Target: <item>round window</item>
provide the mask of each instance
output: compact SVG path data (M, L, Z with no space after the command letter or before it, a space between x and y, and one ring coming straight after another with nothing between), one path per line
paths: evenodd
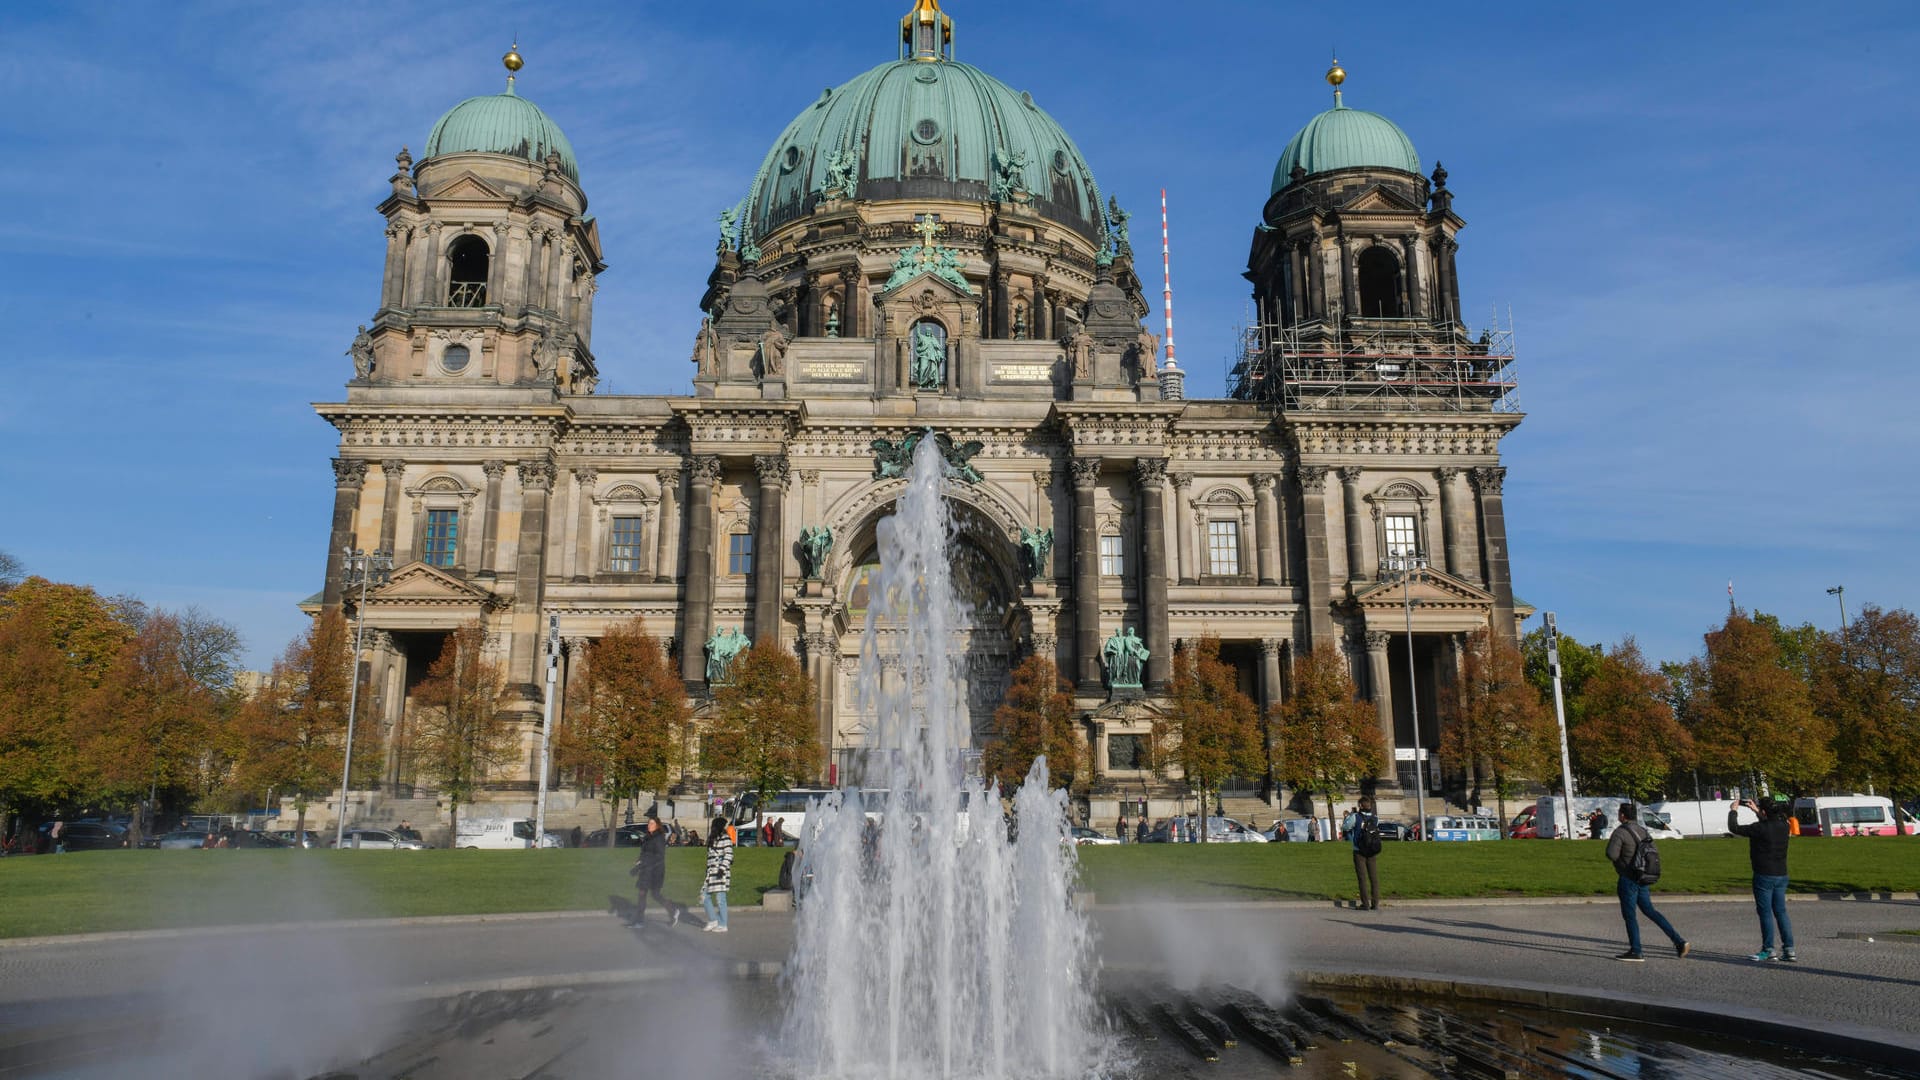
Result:
M913 130L914 138L918 141L924 143L932 143L940 137L941 130L939 124L934 120L929 118L918 121Z
M456 374L463 372L469 364L470 358L470 352L468 347L460 344L450 344L445 349L442 355L441 361L443 369L449 373Z
M791 171L798 165L801 159L801 152L797 146L788 146L785 151L782 160L782 171Z
M1064 150L1056 149L1053 154L1052 162L1054 170L1066 175L1070 169L1070 158Z

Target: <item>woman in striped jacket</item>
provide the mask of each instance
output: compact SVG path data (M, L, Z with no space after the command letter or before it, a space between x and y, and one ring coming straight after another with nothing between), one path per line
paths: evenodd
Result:
M728 897L735 846L735 832L724 817L714 817L711 822L708 839L706 869L701 897L706 916L705 932L727 933Z

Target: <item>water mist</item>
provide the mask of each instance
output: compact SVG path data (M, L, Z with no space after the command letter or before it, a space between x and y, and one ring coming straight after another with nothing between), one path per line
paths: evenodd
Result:
M878 528L879 560L861 650L862 705L875 719L868 744L866 788L886 791L877 799L842 790L808 813L801 868L812 881L798 912L781 1053L803 1076L951 1078L1064 1077L1098 1072L1092 991L1096 967L1086 918L1070 904L1076 866L1063 793L1048 789L1045 759L1037 761L1015 798L1016 838L1010 841L997 788L964 776L962 751L970 744L964 645L959 636L966 613L952 582L953 527L942 495L944 463L932 437L919 444L906 491Z

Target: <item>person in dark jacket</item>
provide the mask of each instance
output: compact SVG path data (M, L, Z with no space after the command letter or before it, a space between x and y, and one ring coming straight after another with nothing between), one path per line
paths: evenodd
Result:
M1786 893L1788 886L1787 849L1791 832L1789 823L1790 805L1787 801L1771 801L1764 807L1749 799L1729 808L1728 829L1731 834L1747 837L1753 876L1752 887L1762 934L1762 948L1749 959L1760 962L1777 959L1789 962L1797 961L1793 931L1786 907ZM1751 824L1741 824L1737 818L1740 805L1751 809L1759 819ZM1782 951L1776 954L1774 948L1776 923Z
M1351 847L1359 894L1357 905L1360 909L1375 910L1379 909L1379 890L1377 872L1377 851L1362 851L1362 835L1366 825L1372 824L1377 828L1377 818L1374 801L1369 796L1362 796L1353 812L1348 815L1343 827Z
M644 926L649 896L656 897L667 910L669 926L678 921L684 909L665 897L661 890L664 884L666 851L668 844L668 832L653 812L649 811L646 817L646 830L641 843L638 858L631 871L637 882L637 912L631 926Z
M1147 843L1149 835L1149 825L1143 813L1138 820L1135 832L1135 843Z
M1644 958L1637 913L1645 913L1670 939L1679 958L1689 955L1690 945L1652 904L1649 886L1641 883L1632 875L1631 868L1640 845L1654 842L1647 830L1637 822L1637 807L1631 802L1622 802L1618 809L1619 826L1612 832L1605 853L1618 875L1617 889L1622 915L1629 936L1629 949L1614 959L1629 962L1643 962Z

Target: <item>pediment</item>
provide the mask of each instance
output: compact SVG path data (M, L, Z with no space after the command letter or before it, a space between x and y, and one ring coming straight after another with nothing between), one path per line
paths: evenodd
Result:
M1343 204L1340 210L1344 213L1355 213L1373 211L1412 212L1419 213L1424 211L1424 207L1416 205L1385 186L1376 184L1364 190Z
M435 189L425 197L430 201L454 200L458 201L479 200L496 201L508 199L507 194L472 172L464 172Z
M409 605L456 606L490 605L495 598L492 593L425 563L415 561L395 571L387 583L369 592L368 603Z
M880 295L883 300L890 301L903 298L911 300L922 296L922 290L933 290L932 303L949 303L959 301L977 304L979 297L969 291L963 290L954 283L942 277L933 268L927 268L890 290L883 291Z
M1162 710L1143 698L1137 697L1114 697L1090 712L1091 719L1102 723L1122 725L1131 724L1149 724L1163 715Z
M1403 586L1397 579L1374 583L1355 593L1351 601L1362 609L1401 612L1409 595L1416 605L1427 608L1476 609L1491 608L1495 598L1491 593L1462 579L1438 570L1430 569L1422 571L1410 587Z

